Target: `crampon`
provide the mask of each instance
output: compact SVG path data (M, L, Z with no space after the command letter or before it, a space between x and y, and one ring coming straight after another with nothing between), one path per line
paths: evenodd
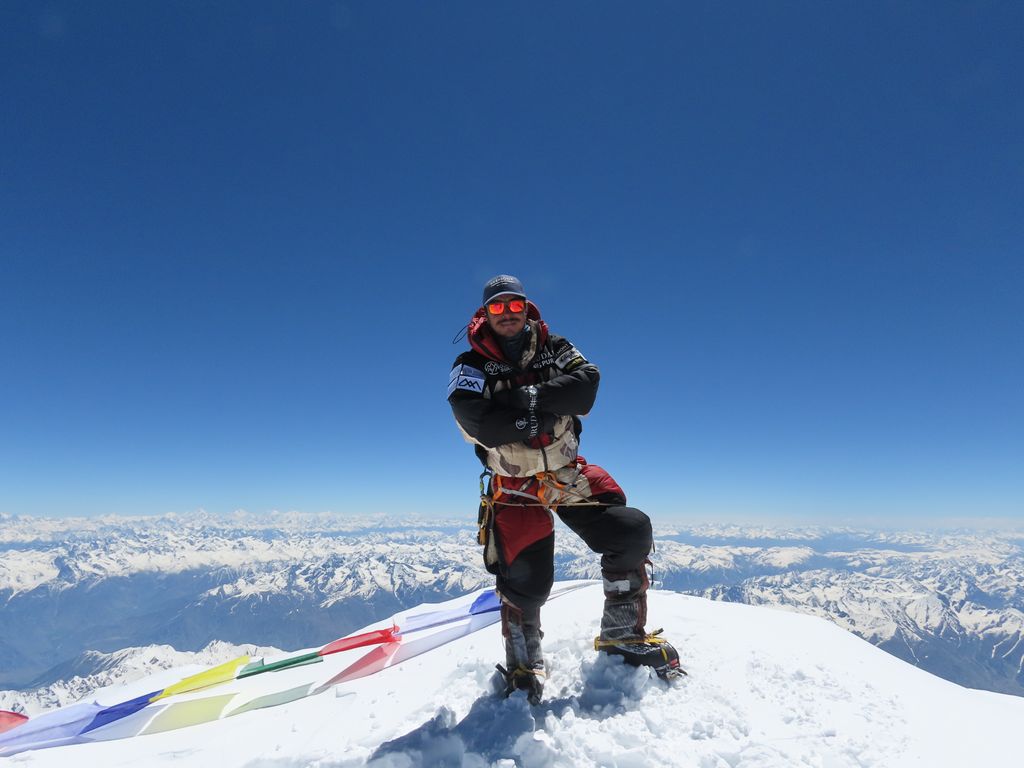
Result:
M505 681L504 696L508 696L517 690L523 690L527 692L527 699L530 704L535 705L540 703L546 678L543 662L537 662L532 667L518 666L510 671L498 663L495 668L501 673Z
M646 635L608 639L595 638L594 645L596 650L612 655L622 656L626 664L638 667L643 666L651 667L660 678L670 681L687 675L686 671L681 667L678 652L669 642L660 636L662 628Z

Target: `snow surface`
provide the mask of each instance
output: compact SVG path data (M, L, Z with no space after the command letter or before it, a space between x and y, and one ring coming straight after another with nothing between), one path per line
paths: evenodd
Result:
M603 599L600 587L590 587L549 604L544 616L546 654L552 669L542 705L531 708L520 693L506 700L491 694L493 663L501 658L500 628L495 625L378 674L339 686L321 695L180 730L127 739L28 752L7 759L10 766L204 766L259 768L352 768L367 765L383 768L450 765L543 768L589 766L624 768L661 765L706 768L827 768L897 766L1000 766L1021 764L1016 730L1024 719L1024 699L960 687L909 665L821 619L773 609L718 602L661 590L650 593L651 628L660 627L677 646L691 676L671 685L591 650Z

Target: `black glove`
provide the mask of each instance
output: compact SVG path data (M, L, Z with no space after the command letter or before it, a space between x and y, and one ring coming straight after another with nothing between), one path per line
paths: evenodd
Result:
M511 408L512 406L510 401L513 390L500 390L492 393L491 398L492 404L500 407Z
M531 397L535 401L537 388L531 384L531 386L502 390L493 393L491 399L494 404L500 406L518 410L531 411Z
M509 392L509 407L530 412L531 414L537 412L537 404L538 390L536 386L531 385L514 389Z

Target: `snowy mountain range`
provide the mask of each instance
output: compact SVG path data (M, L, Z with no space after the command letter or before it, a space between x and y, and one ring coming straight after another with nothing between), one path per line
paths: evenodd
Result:
M97 690L131 683L160 671L192 666L199 668L212 667L244 654L255 657L279 655L281 649L248 645L239 646L215 640L202 650L194 652L178 651L166 644L124 649L110 653L87 651L74 659L53 669L53 677L60 676L57 681L33 691L0 691L0 708L34 717L40 713L87 699Z
M3 516L0 526L0 688L38 690L26 701L57 702L70 681L117 668L107 654L164 645L182 652L198 652L216 641L291 649L323 643L410 606L462 594L492 583L480 562L474 528L458 522L297 514L211 516L198 514L149 518L49 519ZM782 529L724 526L656 528L655 576L659 587L727 601L777 606L827 619L916 666L967 686L1024 695L1024 534L881 532L840 529ZM597 558L569 531L559 531L557 578L598 577Z
M821 619L785 611L720 602L663 590L651 592L650 609L683 649L689 676L670 684L592 649L590 639L598 630L603 593L597 584L555 601L546 621L545 648L551 671L541 704L530 707L521 691L506 699L494 693L493 652L501 643L497 622L370 676L315 687L313 695L264 697L262 709L235 706L267 691L292 690L299 680L329 680L350 661L344 658L184 692L89 733L89 742L17 752L18 728L0 737L0 746L20 767L53 768L75 765L249 768L429 768L464 765L468 768L640 768L654 765L709 768L821 766L829 768L954 768L1018 764L1016 729L1024 714L1024 698L963 688L917 669ZM92 693L84 705L89 712L157 690L196 669L189 666ZM56 736L54 725L41 733L42 720L35 727L43 738Z

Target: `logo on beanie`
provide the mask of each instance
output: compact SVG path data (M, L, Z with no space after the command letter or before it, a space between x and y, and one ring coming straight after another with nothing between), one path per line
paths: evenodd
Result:
M486 287L492 289L509 285L515 286L518 282L514 277L503 275L502 276L498 276L489 281Z
M525 292L521 282L516 277L509 275L498 275L489 280L484 286L482 303L486 304L494 297L506 293L525 297Z

